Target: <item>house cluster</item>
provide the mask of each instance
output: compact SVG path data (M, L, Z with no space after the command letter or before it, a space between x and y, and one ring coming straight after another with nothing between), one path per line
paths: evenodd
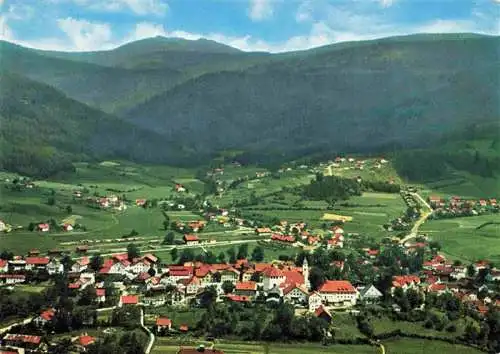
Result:
M259 235L271 235L270 240L277 243L302 246L304 249L311 250L325 243L328 249L339 248L343 248L345 237L343 228L337 225L329 228L326 233L318 234L311 233L307 228L307 224L303 222L293 223L289 223L286 221L280 221L280 223L271 227L263 227L255 229L255 233Z
M468 216L479 215L487 212L500 211L500 206L495 198L474 200L472 199L465 199L457 196L453 196L447 199L437 196L429 196L428 201L430 205L434 210L434 217L441 217Z
M500 307L500 298L485 285L481 286L475 285L474 281L468 274L468 267L454 264L446 259L443 255L437 255L430 260L423 263L423 269L419 275L406 275L393 277L391 292L393 293L396 288L402 288L404 292L411 288L424 293L433 293L439 295L446 293L452 294L463 303L473 309L483 314L487 312L490 305ZM485 261L478 261L472 265L475 274L484 269L488 269L484 282L489 282L500 281L500 269L495 268L490 266L489 262Z
M26 282L27 273L31 271L37 271L44 270L50 275L61 273L64 271L63 265L55 258L35 256L31 255L26 257L17 256L10 260L0 259L0 285L12 285Z
M90 196L86 198L86 202L90 205L103 209L112 209L120 211L126 210L127 206L124 200L119 197L115 195L111 195L107 196L94 197ZM77 191L75 197L78 195L81 197L81 192Z

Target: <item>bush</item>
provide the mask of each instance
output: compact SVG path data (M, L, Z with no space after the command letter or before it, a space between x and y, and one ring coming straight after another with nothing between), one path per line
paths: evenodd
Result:
M451 324L447 326L446 329L447 332L453 333L457 331L456 325L455 324Z

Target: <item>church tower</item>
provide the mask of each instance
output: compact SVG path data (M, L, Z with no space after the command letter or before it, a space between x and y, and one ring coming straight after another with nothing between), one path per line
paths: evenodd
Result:
M305 257L303 263L302 268L302 272L304 279L305 286L306 286L309 291L310 286L309 277L309 270L307 257Z

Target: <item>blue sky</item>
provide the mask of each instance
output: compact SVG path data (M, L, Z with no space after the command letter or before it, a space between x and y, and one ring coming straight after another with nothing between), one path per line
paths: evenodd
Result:
M44 49L72 51L82 51L110 49L128 42L158 35L190 39L207 38L227 44L243 50L262 50L276 52L305 49L337 42L368 39L414 33L473 32L487 34L500 34L500 0L0 0L0 38L27 46Z

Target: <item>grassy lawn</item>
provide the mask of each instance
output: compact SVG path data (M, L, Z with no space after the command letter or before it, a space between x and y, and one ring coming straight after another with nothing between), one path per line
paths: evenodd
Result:
M404 338L405 339L401 339L384 341L383 343L386 349L386 353L395 354L416 354L439 353L468 354L475 354L484 353L476 349L459 345L455 345L440 341L436 341Z
M457 258L465 260L474 261L480 259L488 259L494 262L500 261L500 235L498 225L492 225L477 229L477 227L487 222L500 222L500 214L494 214L492 215L483 215L479 216L437 220L431 220L427 222L422 226L421 231L428 234L432 239L441 242L443 252L449 255L453 258Z
M354 345L350 346L344 345L338 345L324 346L314 343L299 343L295 344L273 343L268 344L257 342L243 342L217 341L215 348L223 351L228 354L277 354L286 353L293 354L316 353L348 353L371 354L379 352L378 348L365 345ZM158 338L151 353L165 353L172 354L177 353L180 345L197 347L200 343L209 348L210 343L201 341L195 341L191 339L182 342L177 340L165 338Z
M145 317L146 325L151 326L155 324L157 316L166 317L172 320L172 324L173 328L178 329L180 325L186 324L190 328L194 328L205 312L205 309L187 310L177 309L173 309L167 306L163 306L161 307L152 307L146 309Z

